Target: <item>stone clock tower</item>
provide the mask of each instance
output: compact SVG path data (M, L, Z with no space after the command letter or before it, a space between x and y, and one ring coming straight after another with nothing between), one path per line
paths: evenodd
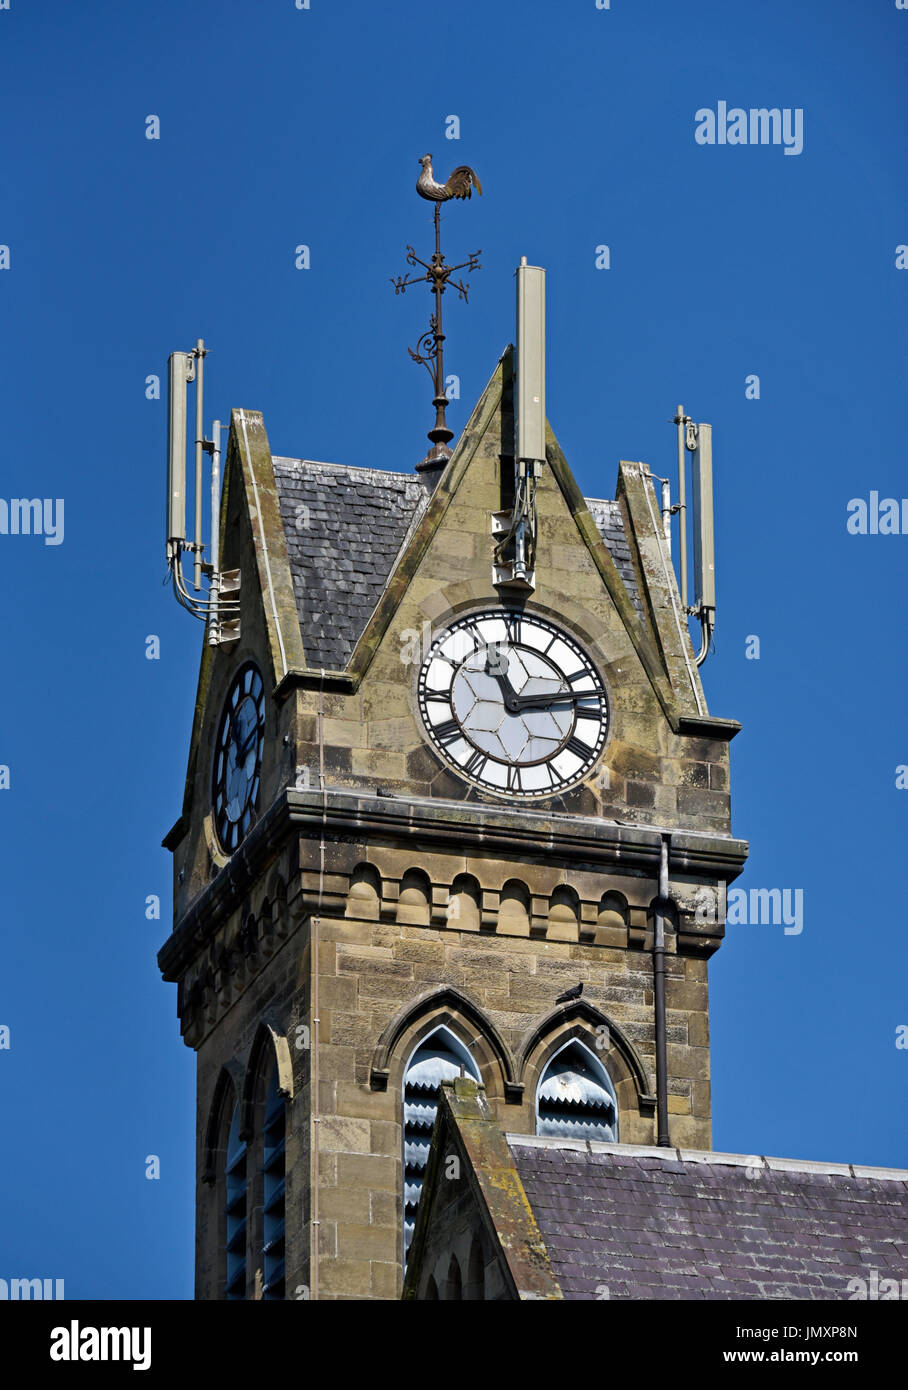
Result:
M707 961L724 933L716 893L741 871L747 846L730 835L728 745L739 725L708 715L649 472L641 463L620 462L614 499L584 499L550 428L534 470L514 466L521 405L520 359L507 349L449 458L413 474L272 456L261 415L244 409L232 412L220 523L222 564L239 572L239 622L231 641L204 645L182 814L164 842L174 853L174 930L158 956L165 980L177 982L182 1037L197 1053L197 1298L398 1298L441 1081L462 1074L481 1080L505 1130L710 1148ZM523 524L529 569L514 560Z

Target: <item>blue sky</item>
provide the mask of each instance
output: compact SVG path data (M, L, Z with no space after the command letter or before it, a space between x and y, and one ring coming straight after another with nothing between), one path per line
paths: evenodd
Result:
M448 215L444 236L451 260L483 248L468 307L448 303L448 367L463 383L449 420L459 430L513 331L513 268L522 254L548 269L548 416L587 495L612 495L620 456L673 470L675 404L713 425L718 507L718 631L703 674L711 711L745 725L732 747L733 826L752 846L742 886L804 890L804 928L733 926L711 969L715 1148L906 1167L906 1053L894 1045L908 1014L902 873L908 793L896 790L896 767L908 762L903 619L907 537L847 534L848 500L905 493L906 272L896 270L896 247L908 241L903 145L908 14L889 3L645 3L397 4L213 0L145 5L12 2L0 15L0 244L10 247L10 270L0 270L0 496L64 498L64 543L1 535L0 756L12 779L0 796L0 1022L12 1030L0 1067L7 1140L0 1155L3 1276L65 1277L67 1297L188 1298L193 1286L194 1056L179 1041L174 988L159 982L155 960L170 914L170 860L159 841L179 813L202 631L162 588L165 403L145 399L145 377L165 373L168 352L207 340L207 418L240 406L263 410L273 452L405 470L423 455L430 418L424 373L405 354L425 325L426 293L395 299L388 278L404 271L406 242L429 249L430 213L414 194L418 155L430 149L443 176L460 161L478 169L486 194ZM718 104L803 110L804 150L695 143L695 111ZM146 895L161 895L162 921L145 920ZM160 1156L161 1180L145 1180L145 1155ZM310 246L311 269L294 269L294 247ZM461 141L445 140L445 117L459 116ZM160 636L161 660L145 660L147 635ZM145 139L147 115L160 117L161 140ZM611 269L594 269L599 244L610 246ZM747 375L760 376L760 400L745 399ZM749 635L760 636L760 660L744 657Z

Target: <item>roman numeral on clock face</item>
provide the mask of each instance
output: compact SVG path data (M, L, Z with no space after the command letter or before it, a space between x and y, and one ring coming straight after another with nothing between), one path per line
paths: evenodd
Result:
M460 727L456 720L452 718L444 721L433 726L433 731L442 742L449 742L461 733Z
M573 686L578 681L589 676L589 671L582 667L566 676L568 683ZM589 692L591 696L594 695L600 696L604 693L596 687Z
M454 664L459 665L464 659L468 659L471 653L466 650L467 643L471 643L473 652L485 646L485 640L479 626L471 621L464 624L459 630L460 644Z
M479 776L487 761L487 756L477 750L473 752L467 762L463 766L465 772L472 776Z
M585 761L589 757L593 750L593 748L580 740L575 734L568 741L566 745L566 749Z

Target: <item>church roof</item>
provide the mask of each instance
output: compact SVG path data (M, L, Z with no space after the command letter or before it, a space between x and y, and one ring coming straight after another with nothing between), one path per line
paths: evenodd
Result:
M478 1233L497 1250L491 1297L584 1300L827 1300L894 1296L908 1270L908 1171L606 1142L599 1140L504 1133L482 1086L465 1077L440 1086L439 1106L403 1297L428 1298L429 1279L446 1270L463 1232ZM446 1179L444 1164L455 1151L466 1166L466 1189Z
M410 530L423 514L430 495L417 475L274 456L273 466L308 666L343 670L381 595Z
M642 616L642 608L621 508L617 500L585 498L586 504L613 560L637 612Z
M543 1238L556 1279L567 1299L597 1299L606 1285L609 1299L833 1299L846 1297L848 1281L878 1271L879 1277L902 1277L908 1252L908 1171L602 1143L509 1135L505 1136Z
M405 545L432 496L416 474L274 456L273 466L307 664L331 670L344 670ZM587 498L587 504L638 613L641 609L637 583L619 502Z

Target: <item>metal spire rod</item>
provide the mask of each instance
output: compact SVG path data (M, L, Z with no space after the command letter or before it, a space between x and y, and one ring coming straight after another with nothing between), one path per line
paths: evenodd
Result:
M458 291L458 297L468 302L469 284L449 278L458 270L465 269L471 272L482 268L478 259L482 252L471 253L467 261L453 266L446 265L440 242L440 201L436 201L434 209L435 250L430 262L423 261L411 246L407 245L407 264L423 266L424 274L390 279L396 294L402 293L411 285L427 281L434 296L435 309L430 319L430 327L418 340L416 350L407 348L412 360L425 366L433 382L435 421L428 435L432 448L417 466L418 471L441 470L453 453L448 446L454 434L446 422L447 397L445 392L442 296L449 282Z

